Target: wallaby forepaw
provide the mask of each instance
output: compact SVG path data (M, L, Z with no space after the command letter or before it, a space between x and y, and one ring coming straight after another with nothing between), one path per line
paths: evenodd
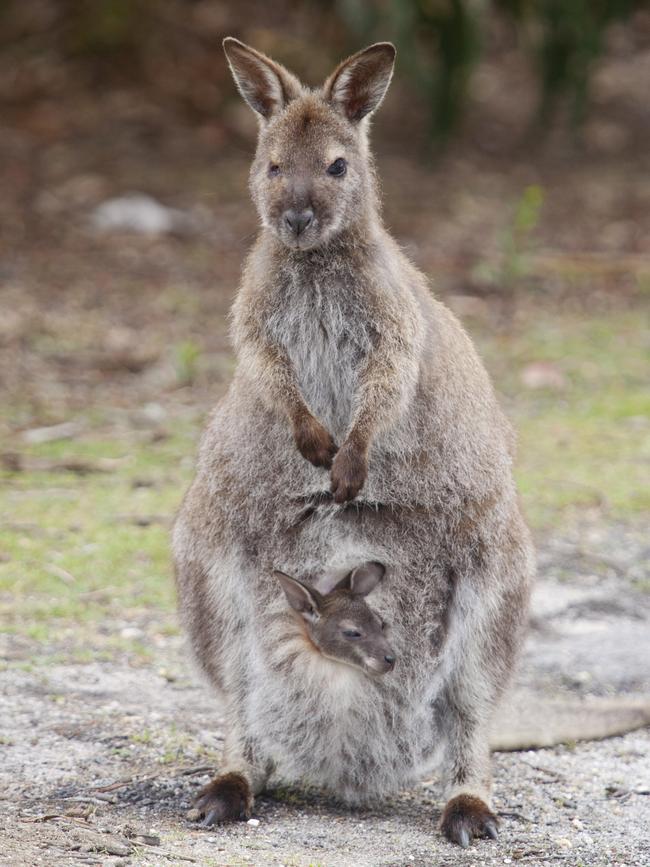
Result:
M331 491L335 502L341 504L354 499L362 488L367 478L367 460L365 454L354 445L344 444L334 458L331 475Z
M304 458L316 466L328 469L332 466L332 461L337 451L337 447L331 435L321 423L312 416L304 416L295 424L294 435L296 446Z
M466 849L474 837L486 837L496 840L498 835L498 819L481 799L474 796L461 794L448 802L443 812L440 824L441 831L447 839Z
M194 805L203 820L202 824L207 827L217 823L231 821L246 820L250 818L254 799L249 783L242 774L235 772L230 772L218 776L202 789L195 800Z

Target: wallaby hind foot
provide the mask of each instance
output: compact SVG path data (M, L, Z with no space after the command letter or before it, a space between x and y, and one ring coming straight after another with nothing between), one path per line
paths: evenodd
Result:
M462 794L451 799L447 804L443 812L440 823L441 831L449 841L456 843L465 848L469 846L472 839L476 837L489 838L496 840L498 835L498 819L485 803L480 798L470 795Z
M250 818L254 801L252 790L244 775L236 772L227 772L219 775L215 778L200 791L194 803L195 808L199 811L203 826L210 826L217 823L231 821L246 820Z

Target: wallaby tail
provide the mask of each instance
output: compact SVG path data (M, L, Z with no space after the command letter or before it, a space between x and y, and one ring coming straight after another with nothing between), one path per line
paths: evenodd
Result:
M493 725L490 740L491 749L495 751L507 751L542 748L564 743L602 739L623 734L650 724L650 696L629 696L623 695L610 698L593 697L582 699L569 697L548 699L536 694L515 692L500 709Z

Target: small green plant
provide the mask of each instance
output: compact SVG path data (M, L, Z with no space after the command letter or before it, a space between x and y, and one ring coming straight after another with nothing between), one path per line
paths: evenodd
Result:
M180 385L190 385L195 381L198 371L201 349L197 343L191 340L187 340L176 344L173 351L174 365L177 380Z
M530 255L534 247L534 232L538 225L544 198L543 189L535 184L525 188L515 208L512 220L502 232L500 238L498 261L481 263L475 270L474 274L477 279L495 286L507 293L511 293L517 285L529 278L531 273Z

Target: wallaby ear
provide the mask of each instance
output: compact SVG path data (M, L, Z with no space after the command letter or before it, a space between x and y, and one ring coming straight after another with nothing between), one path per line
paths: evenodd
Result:
M385 567L380 563L371 561L356 567L347 577L350 591L355 595L366 596L378 585L385 575Z
M325 98L335 107L339 109L351 122L356 123L377 109L384 97L392 77L396 53L396 49L391 43L381 42L370 46L342 62L327 80L324 87Z
M307 620L314 623L320 616L321 597L316 591L308 587L300 581L280 571L275 570L273 574L279 581L283 589L288 602L292 609L298 612Z
M298 80L280 64L275 62L260 52L232 37L226 37L223 41L223 48L234 79L242 96L251 108L267 121L275 114L282 110L292 100L301 94L302 86Z

